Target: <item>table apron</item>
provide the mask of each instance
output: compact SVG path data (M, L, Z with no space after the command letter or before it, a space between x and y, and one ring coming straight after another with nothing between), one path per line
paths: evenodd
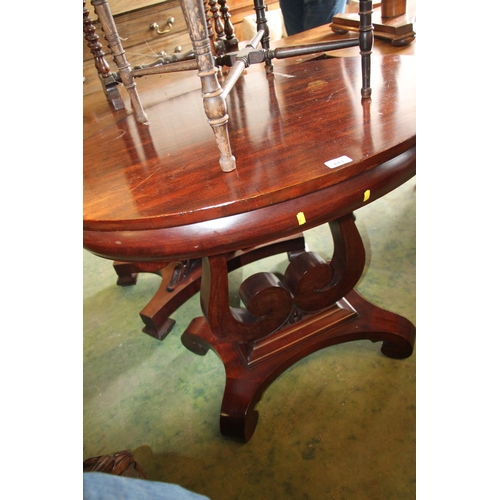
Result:
M136 262L179 260L221 254L267 243L279 238L293 235L336 219L378 199L398 187L416 174L416 146L400 155L350 179L332 186L298 198L249 212L192 224L174 227L147 230L95 231L84 230L84 248L96 255L107 259Z

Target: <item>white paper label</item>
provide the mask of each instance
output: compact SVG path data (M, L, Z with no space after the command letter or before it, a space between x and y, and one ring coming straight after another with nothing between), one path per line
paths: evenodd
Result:
M335 168L350 162L353 160L347 156L345 156L345 155L338 158L327 161L325 164L328 168Z

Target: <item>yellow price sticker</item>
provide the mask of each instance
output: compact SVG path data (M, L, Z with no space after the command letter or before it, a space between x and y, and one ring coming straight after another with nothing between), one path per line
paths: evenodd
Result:
M298 224L301 225L305 224L306 220L305 216L303 212L299 212L296 216L298 221Z

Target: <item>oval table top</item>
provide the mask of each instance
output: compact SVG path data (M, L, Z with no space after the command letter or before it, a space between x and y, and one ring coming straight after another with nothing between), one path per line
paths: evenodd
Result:
M235 172L223 173L218 165L219 154L211 127L207 122L199 89L156 101L146 107L150 125L138 125L131 114L106 110L102 113L84 109L84 248L109 259L137 261L195 257L235 250L299 232L342 215L376 199L415 175L416 120L415 97L415 59L411 55L372 56L371 99L361 100L361 57L329 58L309 57L275 61L274 74L267 75L262 64L248 68L228 97L229 135L237 166Z

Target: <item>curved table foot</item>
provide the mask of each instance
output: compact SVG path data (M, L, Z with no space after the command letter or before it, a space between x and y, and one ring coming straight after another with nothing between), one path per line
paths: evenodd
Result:
M226 385L221 407L220 418L220 430L222 435L237 440L248 442L253 435L258 422L259 414L254 408L260 399L263 390L261 385L257 382L250 380L230 378L226 380Z
M246 442L253 436L258 420L258 413L254 409L265 389L269 384L264 385L259 377L248 377L243 362L239 363L239 355L237 347L229 343L216 345L217 341L203 317L198 317L193 320L181 338L183 345L192 352L199 355L205 355L210 348L215 351L223 361L226 371L226 384L220 412L220 429L221 435Z
M143 332L159 340L163 340L176 324L169 316L193 295L199 291L200 267L200 260L181 262L177 261L168 263L131 263L114 261L113 265L118 277L117 282L118 286L131 286L137 283L138 274L142 272L157 274L162 278L160 286L146 306L141 310L140 315L144 325Z

